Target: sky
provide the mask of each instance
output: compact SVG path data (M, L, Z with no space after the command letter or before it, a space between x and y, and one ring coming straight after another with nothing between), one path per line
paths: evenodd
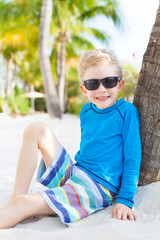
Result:
M118 0L120 8L123 15L122 21L122 25L119 29L115 27L112 21L107 20L103 17L96 18L95 22L89 23L93 26L108 32L111 37L108 48L114 50L121 61L130 63L136 67L140 69L142 61L143 55L145 53L148 43L150 34L153 26L155 22L156 14L159 4L159 0ZM96 48L100 48L104 46L98 42L94 42ZM135 52L135 58L132 57Z

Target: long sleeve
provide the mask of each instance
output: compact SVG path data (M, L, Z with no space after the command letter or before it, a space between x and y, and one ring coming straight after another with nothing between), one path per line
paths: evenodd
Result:
M121 203L126 205L131 208L133 207L134 202L133 198L136 191L139 177L140 164L141 160L141 146L139 128L139 118L137 109L131 104L130 106L122 115L124 123L123 124L122 136L123 144L123 153L124 157L123 162L123 173L121 179L121 184L119 192L116 201L116 203Z

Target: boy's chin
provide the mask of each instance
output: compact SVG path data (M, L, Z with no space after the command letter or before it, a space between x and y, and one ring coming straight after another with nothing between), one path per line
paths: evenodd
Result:
M105 102L101 102L97 103L97 102L93 104L97 107L97 108L102 110L108 108L112 106L117 102L115 101L109 101Z

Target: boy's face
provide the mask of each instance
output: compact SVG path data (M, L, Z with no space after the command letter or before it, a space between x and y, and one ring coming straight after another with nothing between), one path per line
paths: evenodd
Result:
M110 107L115 104L116 100L118 96L118 92L121 91L124 83L124 80L122 80L118 82L118 83L115 87L111 88L105 88L100 82L100 85L98 89L94 90L87 90L84 85L80 85L82 91L84 95L88 97L88 99L100 109L104 109ZM115 76L117 76L116 70L116 66L109 64L99 64L101 65L97 65L89 67L86 71L83 77L84 80L93 79L102 79L106 77Z

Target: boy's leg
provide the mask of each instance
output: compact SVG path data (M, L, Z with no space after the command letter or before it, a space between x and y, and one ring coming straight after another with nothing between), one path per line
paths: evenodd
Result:
M25 195L20 195L11 200L9 203L2 208L0 210L0 229L3 229L12 227L21 221L31 216L40 215L44 215L55 214L54 212L48 205L45 201L40 193L35 193L37 194Z
M60 144L48 126L41 122L35 122L37 123L33 123L26 128L24 132L22 145L21 148L19 156L16 174L15 182L13 192L11 198L11 200L15 197L22 194L26 194L28 190L31 181L35 170L37 166L39 155L39 150L41 150L46 167L46 168L51 164L57 153L59 149L60 145Z

